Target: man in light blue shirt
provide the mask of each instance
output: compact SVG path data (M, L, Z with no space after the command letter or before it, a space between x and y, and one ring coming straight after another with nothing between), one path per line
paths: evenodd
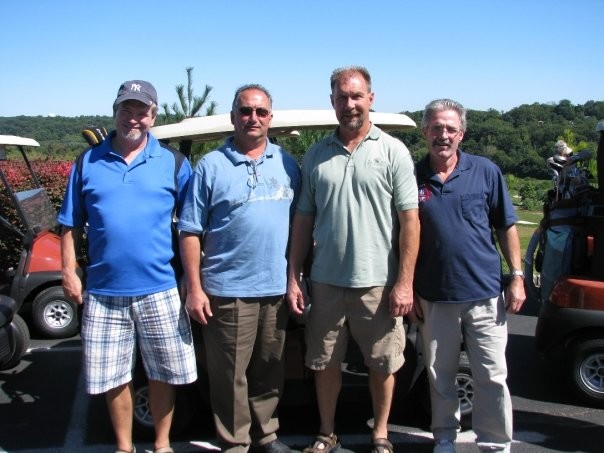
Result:
M222 451L234 452L257 451L269 453L286 453L291 450L278 440L276 432L279 426L276 410L283 384L283 352L288 315L287 306L283 301L286 288L286 257L291 213L300 182L300 172L296 161L280 147L269 142L267 136L272 117L272 99L267 90L259 85L245 85L236 92L231 113L235 133L218 149L203 157L194 170L179 221L181 248L187 288L187 309L191 318L205 325L203 331L207 359L211 401L218 438Z

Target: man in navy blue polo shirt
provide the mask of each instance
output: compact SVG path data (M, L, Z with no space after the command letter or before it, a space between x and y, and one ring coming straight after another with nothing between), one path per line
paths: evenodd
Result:
M498 167L486 158L467 154L458 148L466 130L466 111L462 105L449 99L440 99L427 104L422 121L422 131L428 146L428 155L417 164L417 171L421 236L414 283L416 301L411 318L419 323L431 389L432 413L431 427L435 440L434 453L454 453L456 434L459 424L459 405L455 381L460 351L460 339L463 338L474 378L475 394L473 413L473 428L477 436L476 442L481 451L509 452L512 439L512 409L510 395L506 384L507 370L505 352L507 341L506 312L517 313L525 300L519 239L515 223L517 219L504 179ZM495 235L511 272L511 280L503 296L503 280L500 256L495 245Z

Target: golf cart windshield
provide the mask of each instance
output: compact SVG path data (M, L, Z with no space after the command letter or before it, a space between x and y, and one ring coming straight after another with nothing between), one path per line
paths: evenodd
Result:
M6 176L2 166L0 166L0 177L19 215L21 222L27 231L34 234L44 230L48 230L56 226L56 211L46 191L41 185L37 177L25 152L24 147L38 147L39 143L33 139L15 136L4 135L0 135L0 160L4 161L7 168L13 160L7 160L7 147L16 147L19 151L29 173L30 178L34 187L23 190L16 190ZM6 219L1 219L4 226L10 226L11 222ZM10 228L15 231L19 231L14 225Z
M57 223L57 213L45 189L41 188L37 188L18 192L15 192L15 196L22 219L26 227L31 231L35 232L52 229Z

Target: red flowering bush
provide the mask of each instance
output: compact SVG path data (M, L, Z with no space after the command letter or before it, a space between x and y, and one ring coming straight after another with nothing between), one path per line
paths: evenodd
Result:
M45 188L53 205L58 212L65 190L68 178L72 165L72 161L44 160L34 160L31 165L39 180L41 186ZM4 277L8 269L17 267L22 245L20 236L5 225L0 225L0 275ZM35 188L35 184L24 162L20 160L0 161L0 167L13 191L17 192ZM24 231L21 221L8 192L5 187L1 187L0 196L0 216L20 230Z

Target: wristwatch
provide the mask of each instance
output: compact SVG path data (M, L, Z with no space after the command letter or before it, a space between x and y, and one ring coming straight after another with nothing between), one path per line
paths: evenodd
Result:
M522 270L514 269L516 270L512 270L510 274L512 277L516 277L517 276L522 278L523 280L525 276L523 271Z

